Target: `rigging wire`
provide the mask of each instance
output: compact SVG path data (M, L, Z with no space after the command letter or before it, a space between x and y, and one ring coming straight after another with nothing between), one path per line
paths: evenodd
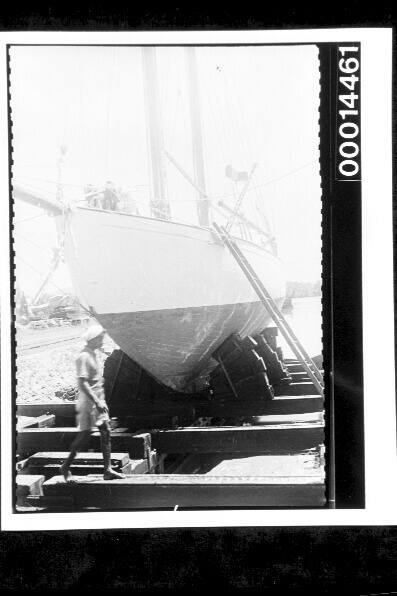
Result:
M222 101L220 88L219 87L220 81L218 80L215 86L216 101L216 105L220 106L220 111L218 115L218 120L220 125L221 133L219 137L222 143L223 149L223 155L224 161L223 165L224 167L229 160L229 156L228 149L230 146L227 142L227 136L226 132L227 128L227 124L225 120L225 107L226 107Z
M20 256L19 255L15 255L17 260L19 260L33 271L42 278L43 276L44 278L46 274L45 274L37 269ZM57 290L63 292L61 293L65 293L65 289L60 288L58 285L53 282L49 280L48 283L54 286Z
M157 81L159 94L159 104L160 118L162 122L164 122L163 113L163 107L166 102L166 99L168 99L169 85L169 72L171 61L175 69L176 66L171 57L165 60L165 65L161 68L161 64L162 59L166 58L166 55L160 55L160 57L156 51L155 57L156 67L157 72L163 72L163 77L157 77Z
M44 216L46 215L45 213L41 213L30 217L19 220L14 220L13 224L16 225L30 221Z
M171 151L173 152L174 146L175 134L177 118L179 105L181 102L181 90L178 90L177 97L175 104L175 108L172 126L171 129L169 136L170 142Z
M223 90L225 101L228 105L231 118L235 130L235 134L238 138L243 151L250 160L251 164L256 160L253 160L250 151L247 140L247 132L243 135L243 124L246 131L249 129L242 121L244 117L244 112L241 108L241 106L237 106L238 92L232 90L227 69L224 69L223 75L224 83Z
M37 164L39 163L33 164L25 163L18 161L18 164L17 164L19 168L32 168L36 169L43 168L48 168L46 169L53 167L53 164L45 163L47 164Z
M228 161L226 154L225 140L221 130L222 123L220 118L216 118L213 103L210 97L207 103L208 116L208 124L205 128L205 136L207 139L212 138L216 138L216 144L212 143L212 146L216 145L218 160L213 159L209 152L207 152L207 157L206 162L211 164L212 166L224 168ZM212 90L216 90L218 82L216 79L219 78L216 69L213 73L212 68L209 72L210 76L211 86ZM207 169L207 177L210 172L211 177L213 177L213 171L210 166Z
M29 263L23 259L23 258L18 255L16 255L16 259L20 260L25 265L31 269L38 275L42 278L45 274L39 271ZM47 280L47 284L52 286L63 294L67 293L67 292L51 280ZM86 307L76 298L76 301L82 309L90 315L90 316L94 316L92 312Z
M13 180L17 180L22 178L27 179L33 180L50 184L54 184L56 185L60 184L60 186L66 186L78 188L84 188L84 185L80 184L76 184L63 182L58 183L57 181L41 178L25 175L19 175L17 176L13 176Z
M286 178L289 176L294 174L318 162L317 159L309 162L281 176L272 179L264 183L256 185L250 188L249 188L247 192L250 192L256 189L265 187ZM229 196L234 196L230 194L228 195L216 195L212 198L225 198Z
M255 193L256 197L255 202L255 206L257 211L260 215L265 224L269 225L267 222L267 217L269 214L270 223L270 228L275 236L276 234L276 225L274 208L273 199L268 197L264 197L259 188L255 188ZM254 52L253 59L256 71L260 73L262 65L259 60L259 54L256 52ZM266 203L266 211L262 213L262 207L265 199Z
M211 131L217 142L216 144L219 148L220 156L224 167L227 160L226 155L226 151L224 131L224 127L222 119L224 109L221 108L218 117L215 116L215 111L213 106L213 102L209 99L208 103L209 111L212 121ZM209 72L212 92L210 96L215 98L216 105L221 106L218 87L219 83L219 71L217 66L215 70L212 66Z
M78 81L78 115L79 129L78 133L79 139L78 148L79 146L80 160L80 164L83 159L83 156L87 154L83 151L86 146L86 140L87 134L85 126L83 125L84 121L83 112L83 75L82 62L79 60L78 67L77 77Z
M317 159L311 161L306 163L301 166L282 175L251 187L247 191L247 193L254 191L254 190L266 187L274 183L282 180L308 167L318 163ZM221 194L211 196L212 199L222 199L231 197L235 197L235 192L231 193ZM173 199L173 202L190 202L194 199ZM79 185L73 184L61 183L66 186L71 186L82 189L84 188L83 185ZM28 184L26 188L33 190L43 190ZM138 190L134 189L125 188L130 192L139 192ZM75 202L81 202L86 199L82 199ZM135 185L138 186L143 186L147 187L149 185ZM53 181L49 181L47 182L56 183ZM49 192L46 188L45 191ZM38 215L33 217L39 217ZM143 204L147 203L140 203Z
M243 107L241 99L241 91L247 94L246 84L242 84L239 88L233 90L230 78L229 69L225 69L224 76L224 91L232 119L235 129L235 133L242 151L242 157L246 162L245 167L256 162L256 157L254 158L252 150L252 146L247 140L253 133L246 118L246 112ZM258 187L253 187L247 190L255 190L255 197L254 202L250 201L245 207L242 211L248 212L247 215L252 211L249 217L258 217L262 224L267 227L266 217L259 205L259 192ZM233 71L233 80L239 77L238 73L243 72L243 68L239 66L239 57L230 67Z
M18 232L14 232L15 236L18 236L23 240L31 244L37 248L45 252L47 252L51 254L53 254L53 251L47 247L47 248L38 244L25 236L22 234Z
M224 83L223 88L223 92L225 100L225 104L227 104L229 109L229 115L231 119L231 124L230 128L232 131L234 126L234 135L240 147L242 154L238 156L239 161L242 157L246 162L245 166L247 167L249 160L251 165L256 161L252 158L252 153L248 144L247 138L251 131L248 133L248 127L243 119L244 113L240 104L236 105L239 98L239 90L233 90L230 81L228 68L225 68L223 74ZM234 186L234 190L238 194L239 190L237 181ZM241 208L242 212L246 211L247 204L245 202L245 209Z
M25 178L50 184L58 185L57 181L40 178L35 178L28 176L20 176L16 177L14 176L12 180L17 181L21 178ZM84 184L80 184L61 182L60 185L78 189L80 190L84 190L85 186ZM135 184L134 188L128 187L124 187L122 188L131 192L140 192L137 187L147 187L147 184ZM27 183L27 186L33 189L36 188L32 185ZM51 192L47 188L45 192ZM41 188L37 187L38 190L41 190ZM21 184L26 184L25 182ZM44 191L44 186L42 188Z

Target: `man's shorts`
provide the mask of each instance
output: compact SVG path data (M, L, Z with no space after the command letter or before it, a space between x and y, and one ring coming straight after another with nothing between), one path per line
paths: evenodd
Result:
M110 421L109 412L99 412L92 400L85 396L80 395L76 404L76 421L79 431L87 431L100 426L106 421Z

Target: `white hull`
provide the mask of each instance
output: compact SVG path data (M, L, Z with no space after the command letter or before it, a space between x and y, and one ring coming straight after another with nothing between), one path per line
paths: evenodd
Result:
M67 218L65 241L65 252L75 286L82 301L93 309L111 336L121 349L160 381L176 389L182 390L209 364L212 351L234 331L243 336L260 332L269 324L269 317L254 291L230 253L208 229L144 217L78 207ZM275 300L281 302L286 294L282 263L270 253L250 242L239 240L239 245ZM59 230L62 226L62 219L57 217Z

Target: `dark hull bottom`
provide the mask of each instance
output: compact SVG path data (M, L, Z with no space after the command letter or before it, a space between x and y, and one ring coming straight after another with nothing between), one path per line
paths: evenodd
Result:
M269 324L270 318L263 305L259 302L192 308L169 309L140 312L99 314L98 318L109 334L125 353L161 382L177 390L186 390L189 383L211 364L211 354L231 333L238 333L243 337L260 332ZM282 298L276 302L281 303Z

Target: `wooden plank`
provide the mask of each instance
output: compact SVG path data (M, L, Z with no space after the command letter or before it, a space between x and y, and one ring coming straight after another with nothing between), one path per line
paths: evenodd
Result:
M308 395L303 397L287 396L276 397L272 400L252 400L242 401L232 400L222 401L218 400L202 402L196 406L196 413L198 417L235 416L252 416L284 414L296 414L322 411L324 407L324 397L317 395Z
M43 414L45 415L38 416L37 420L38 426L38 428L42 428L51 427L55 426L55 415L53 414Z
M179 424L187 426L196 418L202 416L222 416L229 409L231 415L261 415L281 413L302 413L312 411L320 411L323 407L323 398L317 395L312 390L309 395L295 397L286 394L287 386L277 387L278 396L271 400L259 400L254 391L252 398L240 402L232 399L207 401L197 400L193 403L184 403L168 400L163 403L151 402L144 404L130 404L126 410L126 415L133 417L145 416L162 417L171 417L175 415L179 417ZM66 403L68 404L57 404L57 412L60 405L62 406L62 416L74 426L75 422L75 415L74 402ZM52 404L28 404L28 409L24 410L39 416L43 409L47 411ZM55 411L56 422L58 426L58 415Z
M302 423L298 424L288 424L257 426L187 428L175 430L152 431L152 446L159 453L216 453L220 452L237 453L271 453L296 452L315 447L324 442L324 425L320 423Z
M301 372L305 370L302 364L299 360L295 359L289 359L287 358L283 361L289 371L294 372ZM320 371L321 372L323 372L323 365L322 358L320 357L313 357L312 359L315 364Z
M73 510L75 509L74 505L73 500L70 496L64 497L60 497L34 496L30 495L26 497L26 505L30 507L32 511L34 509L42 511L47 509L53 511L62 511ZM20 511L20 506L16 508Z
M276 477L257 477L186 475L134 475L123 480L105 481L99 476L91 476L76 478L74 483L65 483L62 477L54 477L43 484L44 497L72 498L76 509L93 506L103 509L154 509L182 507L236 507L240 506L278 507L295 506L320 507L325 505L324 483L322 476Z
M78 464L72 464L70 471L73 476L80 476L92 474L98 475L103 474L103 465L93 464ZM29 472L32 474L40 474L47 479L59 475L59 465L55 464L44 464L46 465L29 466ZM141 462L138 468L138 473L145 473L145 469L147 469L147 464L146 460L129 460L131 461L122 467L118 467L117 471L127 475L132 473L132 462L137 461Z
M17 403L17 412L18 416L29 416L36 417L48 414L55 414L55 424L59 426L63 425L67 426L68 424L75 425L75 402L54 402L50 401L43 403Z
M158 465L157 454L155 451L151 451L145 459L138 459L130 460L128 454L112 454L111 462L113 467L125 474L141 474L146 473ZM39 453L29 458L29 470L42 470L42 474L46 475L45 470L52 473L54 469L57 475L59 472L59 467L69 453L58 452L49 454L45 453L41 454ZM86 453L77 455L71 468L72 474L79 475L78 469L83 469L82 474L100 474L102 471L103 461L103 457L101 453Z
M38 495L42 494L42 487L44 480L44 476L33 474L28 475L16 475L16 496L25 496L29 494L34 495Z
M112 434L112 448L119 451L127 451L132 459L146 459L151 449L151 434L144 431L142 432L129 433L131 432Z
M78 432L77 428L65 427L53 427L55 428L29 429L19 431L17 437L17 453L21 456L25 456L30 455L39 451L53 451L60 450L67 451L71 445ZM112 435L112 449L116 452L128 452L132 459L145 459L150 448L150 433L129 433L117 432ZM90 446L97 451L100 451L100 435L99 431L93 431Z
M73 440L77 435L77 429L68 427L62 428L56 428L44 429L28 429L19 431L17 435L17 454L25 456L30 455L38 451L53 451L61 449L65 451L69 450Z
M323 422L323 412L310 412L312 413L296 414L281 414L258 416L250 418L251 424L262 425L292 424L308 423L319 422Z
M147 472L151 474L155 474L157 469L158 470L159 457L156 450L150 450L147 455L146 459L148 467Z
M127 416L144 417L150 416L157 417L165 416L170 417L176 416L180 417L180 423L187 425L195 418L194 404L188 400L166 400L160 401L127 402L122 406L117 403L117 414L121 421ZM75 402L50 402L44 403L31 403L17 404L17 410L18 416L26 416L37 417L44 414L50 413L55 415L55 424L60 427L65 426L75 426ZM112 404L110 404L110 410L112 414Z
M193 423L189 428L218 427L258 426L281 424L294 424L306 422L310 423L315 422L323 422L324 416L323 411L315 412L292 414L276 414L256 416L233 416L225 414L225 416L208 417L198 418L197 423Z
M18 416L17 423L17 430L20 430L24 428L32 428L37 427L37 419L36 417L28 416Z
M316 393L316 388L312 382L296 382L289 385L275 386L274 388L275 396L290 395L312 395Z
M305 371L293 372L289 373L291 378L291 382L295 383L300 382L310 382L310 379L307 372L304 370Z
M17 426L17 430L20 430L24 428L36 428L51 427L55 425L55 415L48 414L44 414L36 417L26 416L18 416Z
M38 496L42 495L42 486L44 482L45 478L43 475L19 475L19 473L16 477L16 507L24 507L28 506L27 498L31 495Z
M29 457L29 465L34 466L50 464L55 464L60 465L66 458L69 454L69 452L39 452ZM84 465L96 465L103 462L103 456L101 452L81 452L76 455L75 462ZM118 453L112 452L111 461L112 466L116 466L120 467L124 466L128 463L130 458L128 453Z

